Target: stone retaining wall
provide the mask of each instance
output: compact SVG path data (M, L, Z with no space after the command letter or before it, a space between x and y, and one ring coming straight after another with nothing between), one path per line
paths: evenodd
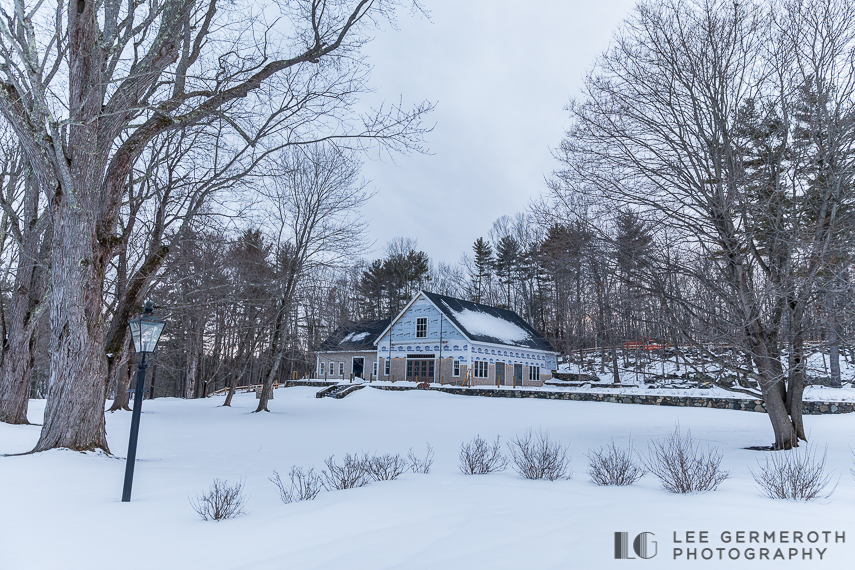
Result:
M760 412L766 413L765 405L759 399L737 399L631 394L615 394L548 391L542 390L523 390L432 386L426 389L460 395L490 397L523 398L587 401L650 405L690 407L700 407ZM803 414L808 415L849 413L855 412L855 402L805 401L803 405ZM418 389L412 386L371 385L372 388L384 390L400 391Z
M320 380L299 380L293 381L289 380L289 381L280 382L279 387L297 387L301 386L312 387L324 387L337 385L341 382L337 380L326 381ZM344 382L348 382L346 378Z

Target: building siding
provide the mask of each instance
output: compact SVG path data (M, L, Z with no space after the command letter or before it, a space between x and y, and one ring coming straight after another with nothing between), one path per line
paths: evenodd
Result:
M424 380L440 383L461 384L475 361L486 360L489 365L489 378L472 378L473 385L495 385L495 366L497 362L504 362L509 365L519 364L523 366L521 386L538 386L551 377L551 371L557 369L557 356L553 353L529 348L493 345L485 343L472 343L457 329L455 325L424 296L419 296L377 341L377 351L370 357L364 352L357 355L365 357L365 378L369 379L374 361L378 363L378 380L406 381L406 364L408 355L434 355L435 359L442 359L442 363L434 362L434 378ZM345 373L339 377L337 363L334 376L327 374L327 378L350 378L352 357L357 353L319 353L319 361L345 362ZM427 330L425 338L416 337L418 318L427 318ZM530 366L541 366L540 379L533 381L528 379ZM460 376L453 377L453 360L460 361ZM505 386L513 386L512 368L506 372ZM391 355L391 368L389 377L384 374L385 360Z

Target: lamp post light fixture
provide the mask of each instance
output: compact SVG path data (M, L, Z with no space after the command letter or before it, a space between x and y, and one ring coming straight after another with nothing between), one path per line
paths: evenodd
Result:
M154 318L152 301L147 301L142 315L136 319L130 320L129 322L135 353L141 354L138 370L136 386L134 392L134 402L123 490L122 503L130 501L142 403L146 368L146 354L154 353L164 325L165 321Z

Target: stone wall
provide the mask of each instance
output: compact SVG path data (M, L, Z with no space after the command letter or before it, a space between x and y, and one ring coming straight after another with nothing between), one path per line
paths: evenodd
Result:
M699 407L759 412L767 413L762 400L651 395L627 395L596 393L564 392L537 390L527 390L476 388L445 386L431 386L427 389L460 395L489 397L530 398L561 400L590 401L632 404L689 407ZM808 415L849 413L855 412L855 402L805 401L803 405L803 414ZM373 388L385 390L413 390L413 386L372 385Z

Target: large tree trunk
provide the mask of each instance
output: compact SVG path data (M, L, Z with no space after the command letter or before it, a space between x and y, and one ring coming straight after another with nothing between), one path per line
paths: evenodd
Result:
M790 415L790 403L787 398L786 380L780 360L780 356L776 351L770 350L768 342L753 342L754 350L754 360L760 379L760 385L766 410L772 425L775 439L774 448L780 450L790 449L798 445L798 433L795 425ZM798 412L800 417L801 409L801 400L799 395Z
M37 325L43 309L40 305L44 291L44 269L23 261L19 265L16 277L16 287L12 296L11 309L7 325L7 335L6 344L3 348L3 365L0 371L0 421L12 424L28 424L27 412L34 358Z
M102 293L105 257L99 252L93 218L98 205L89 203L84 191L70 197L71 189L65 189L58 201L67 202L54 209L50 313L51 331L49 343L50 373L44 424L34 452L61 447L82 451L100 449L109 453L105 429L104 408L107 384L107 360L103 350ZM81 175L79 188L87 177Z
M0 421L12 424L28 424L27 413L34 359L37 325L46 308L44 301L47 269L50 259L51 231L42 232L40 225L38 204L40 195L36 180L31 176L26 183L26 203L20 231L21 240L18 264L11 301L11 311L5 325L5 333L0 339L2 353L0 371Z
M7 344L4 348L3 365L0 375L0 421L11 424L28 424L27 413L31 379L34 362L35 327L31 327L21 320L20 310L16 310L21 303L18 298L26 295L17 290L13 298L12 325L9 330L9 336Z

